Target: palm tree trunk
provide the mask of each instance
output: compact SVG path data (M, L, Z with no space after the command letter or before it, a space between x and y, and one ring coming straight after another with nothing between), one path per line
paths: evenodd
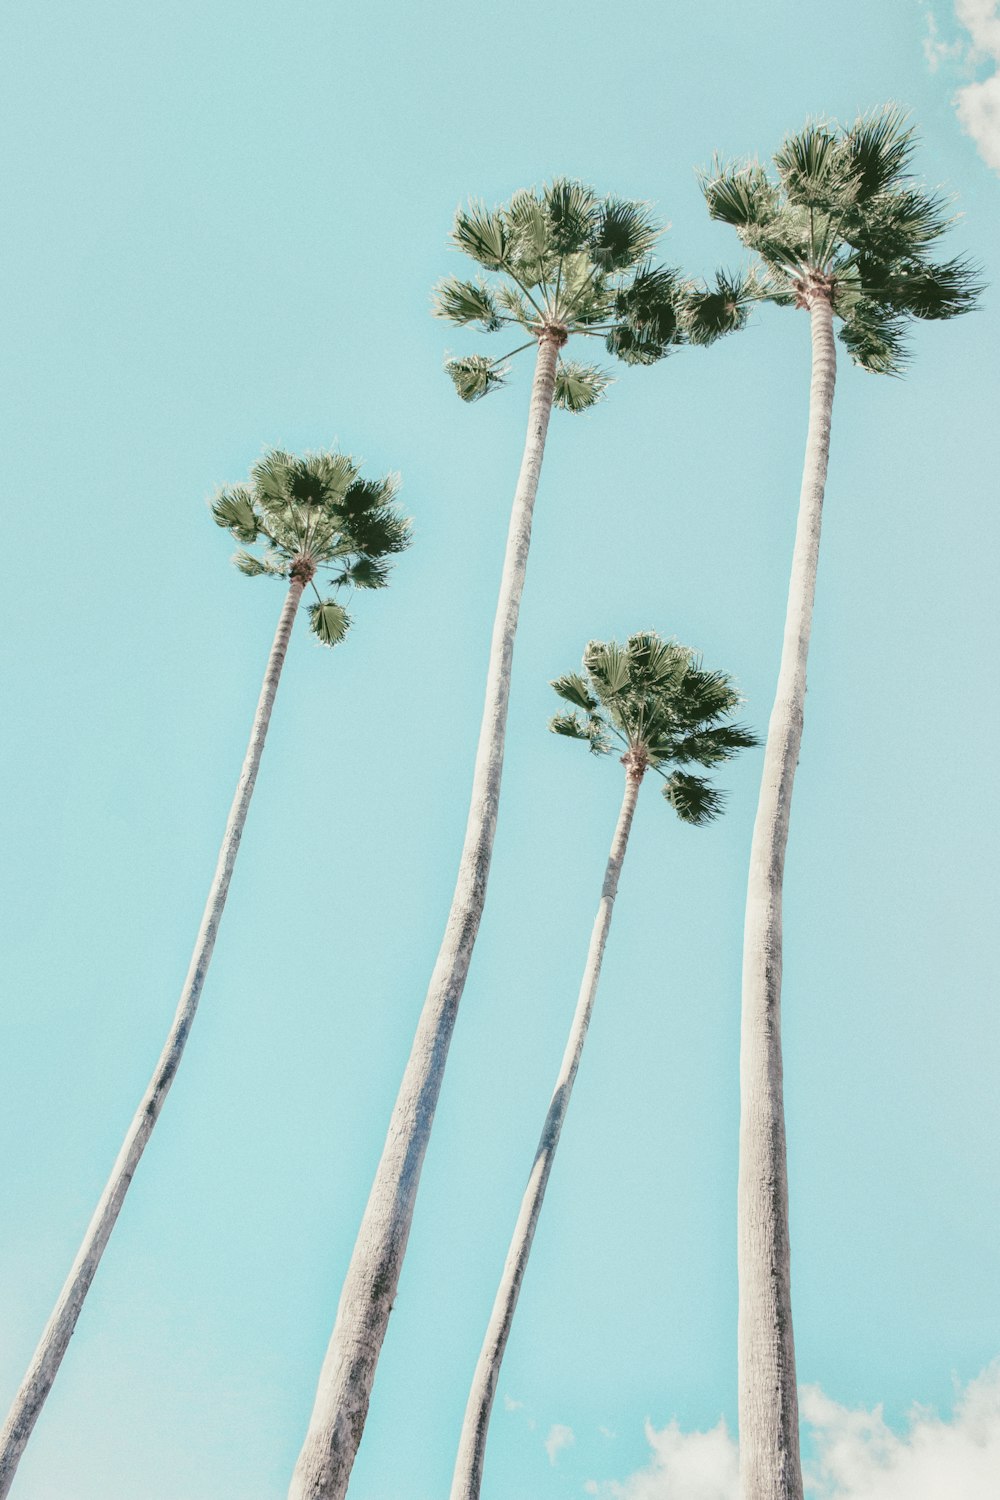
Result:
M552 406L559 341L548 332L539 339L525 446L513 505L491 645L484 706L466 834L449 917L341 1295L306 1437L292 1479L288 1500L342 1500L364 1428L373 1381L404 1258L422 1165L433 1121L449 1047L484 904L499 802L513 647L529 547L533 511Z
M572 1025L525 1192L467 1402L451 1489L451 1500L479 1500L489 1423L501 1366L540 1212L593 1010L613 908L643 772L628 769L625 790L607 866Z
M741 1107L738 1206L739 1312L739 1415L742 1500L803 1500L790 1282L788 1199L780 1029L782 957L782 881L794 776L800 752L806 685L806 669L816 578L836 370L830 297L821 291L811 297L812 369L808 434L779 678L769 726L751 852L744 944L741 1050Z
M304 585L302 579L292 579L274 638L247 749L196 942L171 1029L152 1078L137 1109L76 1258L6 1420L0 1440L0 1500L8 1495L22 1454L53 1383L73 1333L85 1299L120 1212L126 1194L178 1068L206 978L258 770L292 625Z

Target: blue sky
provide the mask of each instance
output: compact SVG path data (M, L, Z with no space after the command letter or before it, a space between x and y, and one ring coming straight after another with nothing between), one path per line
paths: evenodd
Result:
M363 600L349 644L327 654L297 630L211 975L189 1050L18 1478L18 1500L267 1500L283 1494L304 1430L337 1296L446 914L464 823L498 571L527 408L527 368L488 402L462 407L441 370L444 354L483 346L429 317L430 286L464 266L446 240L455 206L565 173L655 204L667 223L662 258L697 274L738 259L736 240L707 218L692 169L714 154L768 153L810 113L848 117L893 98L912 108L923 135L918 167L961 199L952 243L995 275L999 184L955 113L955 92L992 74L948 4L735 5L424 5L14 3L1 22L9 232L1 249L9 307L1 353L9 538L3 658L4 1017L0 1149L7 1212L0 1250L0 1400L15 1391L158 1051L183 979L281 599L275 585L238 576L204 503L216 484L241 479L264 446L344 446L376 472L400 469L417 536L387 593ZM917 328L906 380L868 378L841 361L804 740L786 878L785 1041L799 1378L847 1409L877 1405L900 1433L914 1401L941 1410L1000 1353L996 975L996 300L969 319ZM777 666L804 433L808 364L806 319L771 308L740 337L617 377L594 413L553 418L517 650L504 790L490 894L424 1175L413 1236L351 1491L354 1500L427 1500L445 1493L468 1383L571 1011L620 792L615 768L546 733L553 675L576 668L585 642L649 627L677 636L741 682L749 722L765 728ZM708 831L682 829L648 788L637 813L597 1009L504 1369L488 1464L487 1496L564 1500L645 1470L653 1451L643 1430L735 1428L735 1202L740 933L759 751L725 770L730 812ZM991 7L962 0L969 25Z

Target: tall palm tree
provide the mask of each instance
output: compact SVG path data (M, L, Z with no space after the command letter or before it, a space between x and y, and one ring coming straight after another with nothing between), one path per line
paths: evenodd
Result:
M472 402L504 384L512 355L534 347L535 367L522 461L514 497L488 665L486 691L466 834L447 924L342 1292L306 1436L289 1492L290 1500L342 1500L366 1419L374 1376L405 1253L419 1179L456 1017L484 904L499 801L513 647L528 554L533 510L552 407L580 412L600 398L609 378L596 367L562 358L570 338L597 339L626 364L650 364L685 340L681 323L688 287L675 271L653 267L648 260L659 232L645 205L600 197L579 183L559 179L539 192L523 190L494 212L475 205L457 214L451 239L494 279L444 280L437 289L435 312L443 318L490 332L518 330L525 342L497 360L478 354L450 360L447 367L461 399Z
M549 1177L592 1014L620 876L640 786L647 769L664 778L662 792L682 821L700 827L720 812L723 797L706 779L677 768L694 765L711 768L759 742L746 727L727 722L741 698L724 674L703 670L691 649L644 631L629 638L626 644L591 642L583 655L584 674L569 674L552 682L557 693L575 707L552 718L551 730L587 743L591 752L603 756L618 748L625 771L625 785L572 1024L470 1390L451 1489L451 1500L479 1500L488 1429L500 1369Z
M974 272L965 260L933 261L933 248L951 223L946 202L913 182L909 170L916 141L899 110L888 108L861 118L848 128L817 122L788 137L774 158L775 180L757 162L714 167L702 183L712 217L733 226L756 260L751 274L733 285L727 307L765 300L809 312L812 354L808 432L779 677L770 721L751 854L744 942L738 1231L739 1279L739 1396L741 1492L745 1500L802 1500L790 1279L788 1204L780 1029L782 885L794 775L800 753L809 644L829 448L836 365L834 322L853 362L869 372L899 374L906 363L904 332L908 319L947 319L970 310L978 293ZM714 336L720 312L706 305L706 333ZM697 312L689 320L689 337L698 340Z
M6 1420L0 1440L0 1497L7 1496L23 1451L53 1383L130 1184L177 1071L207 975L254 786L295 615L307 587L317 594L309 609L311 630L327 646L341 642L352 622L338 595L356 588L381 588L388 580L388 559L409 544L409 525L396 506L397 479L363 480L356 462L342 453L319 453L300 458L272 451L254 466L250 483L221 490L211 506L214 520L245 547L263 543L259 556L243 549L234 556L237 567L248 576L267 575L287 581L287 590L268 660L249 741L180 1000L160 1058L140 1102L77 1255ZM326 598L315 588L317 577L327 580Z

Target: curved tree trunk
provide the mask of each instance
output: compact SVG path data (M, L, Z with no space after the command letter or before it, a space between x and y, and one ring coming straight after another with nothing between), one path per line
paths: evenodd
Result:
M248 745L192 957L170 1032L155 1070L135 1114L81 1246L7 1418L0 1439L0 1500L7 1496L24 1449L54 1381L95 1274L114 1227L128 1189L177 1071L207 974L256 777L291 629L304 585L300 579L292 579L273 642Z
M793 783L802 735L807 659L816 579L835 380L835 351L829 295L815 291L811 297L812 369L808 434L779 678L768 731L759 800L752 841L744 940L741 1048L741 1106L738 1205L739 1315L739 1415L742 1500L803 1500L791 1300L788 1200L780 1028L780 1000L782 965L782 883Z
M451 1489L451 1500L479 1500L488 1430L500 1369L557 1146L591 1019L622 865L643 774L628 770L625 791L605 873L600 902L594 924L578 1000L557 1081L548 1110L474 1376L465 1413Z
M491 646L484 707L465 840L448 921L342 1291L306 1437L291 1482L288 1500L342 1500L362 1435L376 1369L405 1254L418 1185L457 1012L483 910L498 809L514 640L530 542L532 516L554 393L558 342L551 333L540 338L523 456L513 506Z

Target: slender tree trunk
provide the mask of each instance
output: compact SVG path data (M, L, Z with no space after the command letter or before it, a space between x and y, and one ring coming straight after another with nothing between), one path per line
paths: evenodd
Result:
M85 1299L120 1212L126 1194L179 1065L208 970L257 773L290 633L304 585L297 577L290 584L272 646L249 741L190 964L171 1029L157 1065L136 1112L70 1272L6 1420L0 1442L0 1500L8 1495L22 1454L53 1383L73 1333Z
M341 1295L306 1437L292 1479L288 1500L342 1500L364 1428L375 1372L395 1296L412 1220L419 1179L441 1085L447 1055L484 904L499 802L513 647L529 547L532 517L553 398L559 340L547 333L539 341L525 446L513 505L489 661L485 699L466 834L449 917Z
M607 865L578 999L566 1047L525 1192L467 1402L451 1489L451 1500L479 1500L489 1423L501 1366L530 1251L595 1002L613 908L643 772L628 769L624 795Z
M812 369L808 434L779 678L770 720L751 852L744 943L741 1049L741 1108L738 1207L739 1311L739 1415L742 1500L803 1500L791 1300L788 1200L780 1028L782 957L782 884L793 784L802 735L807 660L816 578L836 370L830 295L815 291L811 297Z

